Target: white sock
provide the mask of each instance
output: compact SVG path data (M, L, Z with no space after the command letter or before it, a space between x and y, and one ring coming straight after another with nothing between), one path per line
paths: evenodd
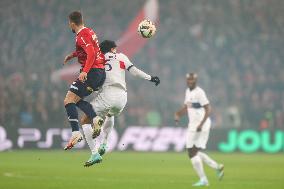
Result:
M193 167L198 175L200 179L201 180L207 182L208 182L208 180L206 176L203 168L203 164L201 158L197 155L195 155L195 156L191 158L191 160Z
M219 165L218 167L218 163L211 158L206 154L202 152L198 152L198 154L197 154L202 160L204 162L209 166L214 169L218 169Z
M91 124L86 124L82 125L83 130L85 137L85 138L90 149L92 153L92 154L96 154L97 152L97 150L95 146L95 139L92 138L92 134L93 130L91 126Z
M80 131L72 131L72 137L74 137L78 134L81 134Z
M103 143L105 143L106 145L108 138L108 137L114 125L114 116L108 117L107 115L103 126L102 133L103 131Z

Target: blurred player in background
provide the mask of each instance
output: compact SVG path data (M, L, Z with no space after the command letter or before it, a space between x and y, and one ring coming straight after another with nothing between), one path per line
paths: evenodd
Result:
M133 75L152 82L157 86L161 82L157 76L151 76L145 73L134 66L130 61L127 56L121 53L116 53L116 45L114 41L104 40L100 45L101 51L105 55L106 65L106 79L104 84L102 88L99 92L97 96L92 102L92 104L97 114L105 119L102 131L103 139L98 150L96 149L95 144L95 138L93 129L92 129L90 120L85 114L82 118L81 122L86 140L89 146L92 153L90 158L85 164L85 166L90 166L94 164L102 161L102 155L105 154L107 146L107 140L110 133L114 125L114 116L118 116L123 110L127 102L127 91L125 79L125 70L129 71Z
M65 150L72 148L75 144L83 139L82 135L79 131L78 120L78 114L76 106L82 110L91 120L97 133L100 131L100 127L103 123L103 119L97 116L90 103L83 100L83 98L91 94L95 90L102 86L105 80L105 61L104 56L101 52L99 47L99 43L95 32L91 29L84 26L82 15L80 12L76 11L69 14L69 26L74 34L76 32L76 50L72 53L66 56L64 60L64 64L65 64L74 57L78 57L78 61L82 66L78 79L72 83L69 90L66 95L64 102L65 108L67 113L68 119L72 128L72 135L70 140L65 148Z
M188 87L186 90L184 104L180 110L175 113L175 120L178 125L180 117L188 113L189 121L187 135L186 147L188 150L188 154L191 161L194 169L198 175L200 180L192 186L208 186L209 184L208 180L204 171L202 162L204 162L209 166L216 170L219 180L221 180L224 174L224 165L218 163L212 159L206 154L200 151L201 149L205 149L208 139L211 125L211 121L209 116L211 109L208 99L203 89L197 86L197 74L191 73L186 75L187 83Z

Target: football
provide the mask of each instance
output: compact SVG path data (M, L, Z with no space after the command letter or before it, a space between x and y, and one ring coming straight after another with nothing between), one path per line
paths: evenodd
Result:
M156 31L156 27L154 23L151 21L146 19L146 20L141 21L138 27L138 30L137 30L140 35L144 38L150 38L155 35Z

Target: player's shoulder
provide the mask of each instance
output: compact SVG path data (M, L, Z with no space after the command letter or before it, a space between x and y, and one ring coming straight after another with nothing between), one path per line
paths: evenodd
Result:
M124 53L117 53L117 57L121 59L127 59L125 58L129 59L128 58Z
M189 88L186 88L185 93L185 95L189 94L190 91Z
M116 56L117 54L117 59L121 61L129 61L129 59L125 54L121 53L117 53Z
M79 37L84 36L91 36L96 33L93 31L93 29L86 27L84 27L78 34L78 36L81 36Z
M201 93L205 93L204 89L199 86L196 87L196 92Z

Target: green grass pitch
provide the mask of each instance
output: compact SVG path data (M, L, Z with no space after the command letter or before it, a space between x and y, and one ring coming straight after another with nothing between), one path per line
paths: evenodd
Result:
M89 155L88 151L83 151L73 150L72 152L56 151L17 151L0 153L0 189L76 189L132 189L185 189L192 188L191 184L198 180L196 175L185 153L146 153L124 152L115 152L106 154L102 163L88 168L83 167L84 161L88 159ZM225 163L225 175L223 181L218 181L213 170L205 166L206 172L210 182L210 188L223 189L269 189L284 188L284 154L271 155L259 154L246 155L237 153L231 154L209 153L215 160Z

